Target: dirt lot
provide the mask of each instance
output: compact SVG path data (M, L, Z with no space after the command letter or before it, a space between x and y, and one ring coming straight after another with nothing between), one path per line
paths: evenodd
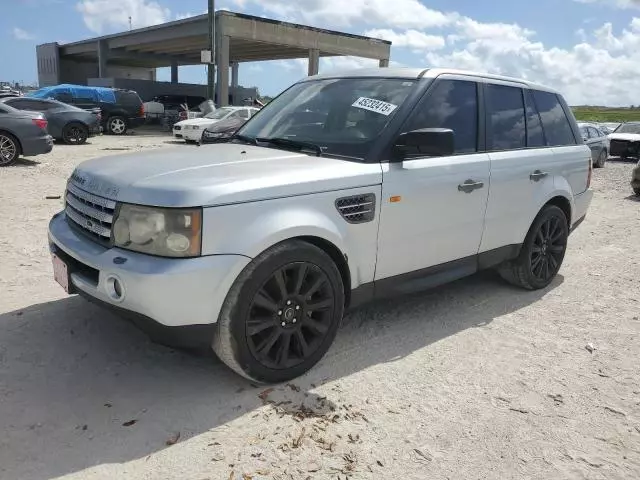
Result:
M631 164L612 162L594 173L595 199L586 221L571 238L569 251L558 279L544 292L526 292L507 286L488 272L418 296L368 307L349 316L328 355L309 375L270 391L250 385L216 361L153 345L137 329L77 297L67 298L53 281L46 239L47 219L61 207L61 200L44 197L62 194L66 178L78 162L95 156L116 154L122 149L174 148L167 136L101 137L82 147L56 146L53 153L0 171L0 480L82 479L428 479L640 479L640 203L630 197L629 178ZM596 349L591 353L584 347L591 343Z

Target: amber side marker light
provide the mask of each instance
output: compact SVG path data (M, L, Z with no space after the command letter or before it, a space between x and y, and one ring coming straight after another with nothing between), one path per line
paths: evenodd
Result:
M389 199L390 203L396 203L401 201L402 197L400 196L391 196Z

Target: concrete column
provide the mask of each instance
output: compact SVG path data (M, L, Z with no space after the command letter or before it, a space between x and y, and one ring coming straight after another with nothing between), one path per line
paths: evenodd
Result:
M108 46L106 41L103 40L98 42L97 48L98 52L98 78L106 78L108 75L107 71L108 55Z
M171 63L171 83L178 83L179 79L178 71L178 64L177 60L172 60Z
M230 41L229 36L222 35L218 37L220 41L216 45L216 64L217 75L215 88L218 105L223 106L228 105L229 89L229 49Z
M384 68L389 67L389 60L388 58L386 59L380 59L379 62L379 66L380 68Z
M236 89L239 85L239 63L234 61L231 65L231 86Z
M308 75L310 76L318 74L319 70L319 53L320 53L318 49L310 49L308 59Z

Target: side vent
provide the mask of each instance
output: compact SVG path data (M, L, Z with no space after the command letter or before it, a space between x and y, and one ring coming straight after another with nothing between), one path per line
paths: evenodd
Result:
M376 198L374 193L366 193L368 194L363 194L339 198L335 202L336 207L344 219L349 223L356 224L369 222L373 220L375 215L375 202Z

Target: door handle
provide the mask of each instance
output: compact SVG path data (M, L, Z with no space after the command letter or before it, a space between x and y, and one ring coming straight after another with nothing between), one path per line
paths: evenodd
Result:
M530 180L536 182L547 176L548 176L548 172L544 172L540 170L535 170L534 172L530 174Z
M460 191L466 193L470 193L475 190L478 189L482 188L484 186L484 182L477 182L471 179L467 179L464 183L458 185L458 191Z

